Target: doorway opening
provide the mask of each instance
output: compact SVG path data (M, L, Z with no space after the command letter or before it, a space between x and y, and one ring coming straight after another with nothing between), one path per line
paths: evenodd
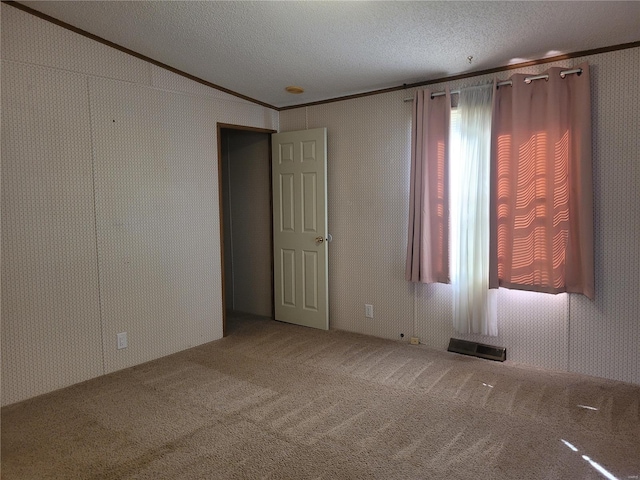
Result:
M219 123L217 129L219 168L218 177L219 189L223 311L223 335L227 334L226 318L228 313L243 313L274 318L273 261L272 192L271 174L271 135L275 130L253 128Z

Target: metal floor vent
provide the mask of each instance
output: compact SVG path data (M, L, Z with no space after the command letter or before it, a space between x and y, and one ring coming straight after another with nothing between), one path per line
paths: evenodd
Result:
M492 360L501 361L501 362L506 360L506 347L499 347L463 340L451 338L447 351L453 352Z

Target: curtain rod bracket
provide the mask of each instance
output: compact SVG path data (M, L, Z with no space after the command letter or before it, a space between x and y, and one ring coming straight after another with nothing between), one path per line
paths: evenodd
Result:
M564 79L568 74L575 74L579 77L582 73L584 71L580 68L576 69L570 70L560 72L560 77Z
M524 83L529 84L534 80L545 79L543 80L548 81L549 77L548 73L543 75L538 75L529 77L525 77L524 82Z

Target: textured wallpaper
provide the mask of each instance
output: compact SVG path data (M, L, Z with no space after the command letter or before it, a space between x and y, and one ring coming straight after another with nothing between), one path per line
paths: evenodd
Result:
M329 228L335 239L330 246L329 269L331 327L399 340L401 333L418 335L422 343L438 349L446 349L450 337L454 336L507 347L508 360L557 370L567 370L640 384L640 242L640 203L638 199L640 144L638 124L640 118L640 49L634 48L495 74L500 81L515 73L539 73L553 66L571 67L587 60L591 65L594 163L596 299L592 301L578 295L549 295L500 289L498 301L499 334L497 338L455 335L451 321L451 288L446 285L411 285L404 280L404 270L409 186L411 103L402 100L413 97L414 89L280 112L280 131L322 127L328 127ZM492 81L493 74L448 83L451 89ZM375 319L364 318L364 303L374 304ZM433 90L442 90L446 84L429 86Z
M95 188L95 198L105 371L109 372L157 358L222 336L219 319L213 312L220 312L222 297L209 294L221 290L219 250L210 247L219 242L217 172L212 154L217 151L215 121L206 105L195 98L185 98L145 87L108 80L91 78L89 83ZM128 348L120 351L114 348L116 333L128 332Z
M31 65L2 61L2 181L1 216L2 242L1 246L2 330L2 400L5 404L97 376L103 372L102 353L91 158L91 138L86 79L67 72Z
M216 122L277 130L279 113L203 86L6 5L2 3L2 405L8 404L222 337L222 307ZM128 348L117 351L116 336L120 331L128 334Z

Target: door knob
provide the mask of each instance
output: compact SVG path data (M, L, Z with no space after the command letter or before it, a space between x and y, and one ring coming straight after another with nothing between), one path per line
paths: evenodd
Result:
M324 241L324 240L323 236L319 236L315 238L316 243L323 243Z

